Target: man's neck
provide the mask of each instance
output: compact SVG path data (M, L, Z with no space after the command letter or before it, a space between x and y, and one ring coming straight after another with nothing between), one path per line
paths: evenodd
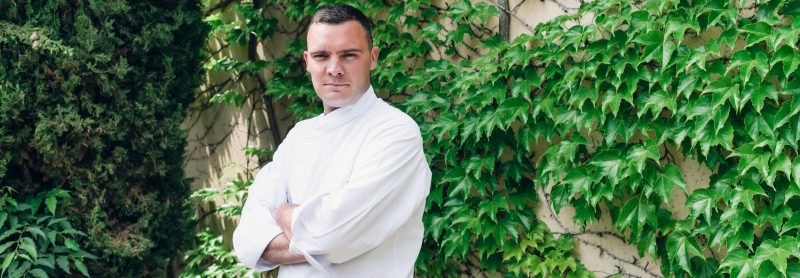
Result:
M338 109L340 107L331 107L325 106L323 111L324 115L328 115L330 112L334 112L333 111Z

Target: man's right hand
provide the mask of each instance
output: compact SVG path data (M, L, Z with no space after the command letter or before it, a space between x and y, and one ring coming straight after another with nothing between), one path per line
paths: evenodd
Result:
M282 232L272 240L262 254L261 258L271 263L276 264L282 265L302 263L306 263L305 257L301 254L292 253L288 251L289 246L290 242Z

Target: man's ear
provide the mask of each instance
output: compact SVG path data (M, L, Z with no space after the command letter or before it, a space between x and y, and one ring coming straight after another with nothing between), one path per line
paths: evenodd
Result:
M303 55L302 56L305 66L306 71L309 71L308 66L308 55L309 55L308 51L303 51Z
M379 48L377 47L373 47L370 52L371 60L370 70L374 70L377 66L377 61L379 53Z

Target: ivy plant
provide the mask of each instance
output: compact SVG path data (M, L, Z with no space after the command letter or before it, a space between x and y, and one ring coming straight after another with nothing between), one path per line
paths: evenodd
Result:
M532 36L523 36L511 44L525 48L531 59L521 63L534 78L530 106L532 124L546 129L533 127L549 145L537 162L536 180L539 187L553 183L550 202L556 210L568 205L576 209L575 221L580 224L591 223L599 218L602 205L609 208L615 227L637 246L639 255L649 254L660 261L664 275L791 277L800 275L800 244L797 237L800 184L800 160L797 156L800 131L800 81L797 70L800 59L797 50L800 21L796 20L800 4L796 1L597 1L582 7L578 13L541 25ZM696 160L712 171L709 183L690 193L674 158L678 153ZM669 198L675 189L687 194L688 217L677 218L668 210L676 205ZM587 14L594 15L593 23L568 27L564 24Z

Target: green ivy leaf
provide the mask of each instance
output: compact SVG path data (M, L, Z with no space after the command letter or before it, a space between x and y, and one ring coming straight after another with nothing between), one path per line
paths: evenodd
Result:
M789 256L795 252L796 244L793 237L782 237L780 243L770 239L763 242L761 244L756 251L755 258L756 266L767 260L771 261L772 263L783 276L786 276L787 262Z
M664 53L662 45L665 41L665 37L663 32L659 30L653 30L648 32L642 33L637 36L633 39L633 42L641 44L643 46L643 50L639 60L635 63L631 63L634 67L638 67L640 63L651 61L652 59L656 58L656 55L660 55Z
M568 203L572 196L570 192L570 186L564 185L554 185L550 193L550 200L556 213L559 213L561 208L562 208Z
M689 60L684 67L684 72L690 72L693 66L697 66L701 70L706 70L705 66L706 64L706 58L709 54L705 47L700 47L693 50L690 56Z
M628 151L626 159L629 166L633 166L637 173L643 173L643 170L648 159L658 164L659 160L659 154L658 147L653 140L649 140L643 145L637 145L630 149Z
M792 169L792 173L791 175L795 185L800 187L800 156L796 156L793 163Z
M590 188L593 183L593 177L587 173L585 167L571 169L562 182L565 186L568 185L570 189L570 197L576 193L580 192L584 194L591 194Z
M622 94L613 92L609 89L604 95L602 102L602 108L604 113L610 112L615 117L617 116L621 102L624 97Z
M717 198L712 190L705 188L694 190L694 192L687 198L686 204L690 209L691 217L696 219L701 214L704 216L707 223L711 223L710 221L712 209L716 207L716 202Z
M800 227L800 214L794 213L789 220L784 223L780 230L781 235L789 231L790 230Z
M657 248L656 241L656 236L655 232L647 228L642 234L639 241L637 243L637 249L639 256L644 256L645 254L649 254L653 257L656 257Z
M747 43L746 47L749 47L755 44L768 39L771 37L772 29L770 25L761 21L754 23L746 25L739 29L740 33L747 35Z
M739 161L737 165L737 169L740 175L744 176L750 168L756 167L763 176L768 175L768 167L770 158L770 154L759 150L752 142L739 147L730 154L730 157L739 157Z
M692 255L699 256L703 256L699 246L693 236L685 234L681 232L672 232L668 238L667 243L667 248L670 261L675 262L686 272L691 273L691 269L690 260Z
M667 108L672 111L677 111L677 105L674 97L670 96L666 92L662 91L658 91L656 92L642 95L639 99L638 107L643 107L637 112L637 116L641 117L646 112L650 111L653 119L659 117L663 109Z
M739 187L738 185L735 189L737 193L731 201L732 206L740 203L743 204L748 211L755 213L755 206L753 202L753 197L759 195L763 196L767 196L765 192L758 183L749 178L745 178L740 181Z
M777 90L774 86L768 85L764 85L760 86L747 88L744 93L746 97L752 98L752 103L756 110L756 111L760 113L764 106L764 101L767 97L773 100L777 100L778 96Z
M791 264L787 266L787 273L786 271L787 277L797 278L795 277L800 277L800 264ZM798 256L795 255L796 259Z
M775 52L770 63L770 67L774 66L779 62L783 64L783 74L786 79L800 66L800 58L798 58L794 49L785 45ZM782 34L778 36L782 36ZM800 31L800 29L797 30Z
M452 4L447 12L450 17L455 21L460 19L467 15L471 10L471 2L469 1L459 1Z
M663 171L663 178L674 186L676 186L682 190L683 192L688 194L687 185L683 179L680 169L676 165L672 164L665 164Z
M789 159L784 153L780 153L778 156L773 158L770 164L770 174L765 177L766 183L771 187L773 187L774 181L776 179L778 172L783 172L788 179L791 179L792 175L792 163Z
M591 164L600 167L600 174L608 178L612 185L617 185L620 179L625 178L625 177L621 175L622 171L625 166L617 151L603 151L598 153L590 163Z
M682 79L679 83L676 93L677 96L685 96L686 98L690 98L693 92L697 86L698 82L697 78L693 75L686 76L688 77Z
M749 255L747 251L743 249L734 249L729 252L721 262L720 269L725 269L725 273L730 273L732 277L749 277L756 272L756 265L753 260Z

